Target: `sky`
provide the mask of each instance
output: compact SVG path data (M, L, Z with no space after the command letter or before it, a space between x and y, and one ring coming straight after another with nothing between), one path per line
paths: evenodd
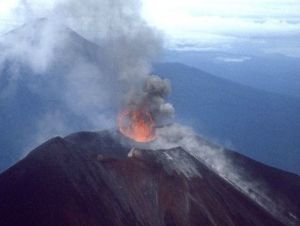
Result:
M214 51L220 51L237 52L241 54L254 54L277 53L293 56L300 57L300 0L294 0L188 0L142 0L143 4L142 13L148 22L162 32L165 38L165 45L167 48L183 50ZM20 2L34 2L33 7L48 9L52 7L54 1L44 0L42 6L39 0L0 0L0 33L7 31L14 25L18 25L25 19L20 8Z
M173 48L186 49L211 50L250 52L276 52L288 55L300 56L300 0L194 0L184 0L180 1L164 0L144 0L144 14L150 23L164 31L169 41L168 45Z

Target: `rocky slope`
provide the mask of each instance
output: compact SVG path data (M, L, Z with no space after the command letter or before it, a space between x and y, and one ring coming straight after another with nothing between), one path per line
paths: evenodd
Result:
M148 225L158 226L216 225L295 225L299 225L299 220L294 212L290 217L290 221L285 221L260 206L255 201L208 167L185 150L179 147L166 150L144 150L122 145L118 134L105 131L97 133L82 132L63 138L57 137L52 139L35 149L24 159L0 175L0 225L7 226L52 226L63 225L67 226ZM242 164L252 172L258 169L263 176L267 169L266 177L273 175L266 183L272 184L278 175L282 178L296 180L295 186L299 185L300 177L271 168L230 152L237 164ZM289 193L288 184L281 184L277 189L280 194L289 197ZM299 206L299 195L294 197L295 211ZM300 186L293 191L299 191Z

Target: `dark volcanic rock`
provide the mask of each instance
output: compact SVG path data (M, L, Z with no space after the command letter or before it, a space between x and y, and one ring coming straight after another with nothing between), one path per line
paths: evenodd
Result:
M253 201L181 148L175 148L168 150L150 150L130 149L123 146L109 132L93 133L84 132L71 135L63 139L58 137L47 142L33 151L23 160L5 172L0 175L0 226L53 226L64 225L68 226L149 225L157 226L222 225L284 225L279 220L263 209Z

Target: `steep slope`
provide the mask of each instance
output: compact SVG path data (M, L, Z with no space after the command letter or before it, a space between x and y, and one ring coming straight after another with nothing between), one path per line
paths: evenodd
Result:
M104 131L99 133L79 133L71 135L63 139L58 137L50 140L33 151L23 160L0 175L0 225L10 226L25 225L51 226L58 225L151 225L155 226L164 225L280 225L286 224L297 225L297 218L286 222L278 216L272 216L270 212L263 209L249 197L241 192L217 174L180 147L167 150L143 150L121 145L119 134ZM285 177L289 177L288 173L281 172ZM253 162L245 160L250 166Z
M181 64L159 64L155 66L154 71L158 74L171 80L172 84L172 91L171 100L174 104L177 114L177 119L191 126L205 136L214 139L219 143L232 149L233 148L245 155L273 166L279 168L300 174L300 163L299 165L300 154L299 150L300 144L300 99L271 93L245 86L220 78L197 69Z

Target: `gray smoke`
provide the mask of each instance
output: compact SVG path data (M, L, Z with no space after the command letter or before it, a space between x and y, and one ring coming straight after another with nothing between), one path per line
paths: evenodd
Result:
M16 20L23 21L24 25L2 36L0 41L2 50L0 54L0 79L9 73L8 84L5 89L0 90L0 99L7 99L17 94L20 86L24 86L36 95L42 97L44 102L56 104L48 108L36 118L34 123L36 134L28 143L27 150L55 135L64 135L75 130L96 130L113 127L115 123L116 115L124 106L146 104L157 120L166 120L173 114L174 110L171 104L165 102L165 97L170 93L170 85L168 81L161 79L157 76L150 76L152 60L157 58L161 48L162 41L158 32L147 25L140 14L141 1L137 0L124 1L120 0L66 0L54 1L45 7L33 0L24 0L16 12ZM72 121L68 115L81 119L79 123ZM77 34L85 38L80 38Z
M161 125L167 122L172 119L175 111L173 106L165 101L165 98L171 93L171 88L170 81L166 79L163 79L156 75L151 75L153 76L148 76L145 80L142 90L136 90L132 93L126 97L125 101L124 101L126 108L135 109L146 108L151 113L158 125Z
M164 80L157 76L153 76L149 78L148 78L145 84L144 89L144 90L146 94L145 100L149 102L150 109L154 116L158 121L166 118L170 118L174 114L174 110L173 106L169 103L165 103L165 98L170 94L171 90L171 86L169 81L168 80Z

